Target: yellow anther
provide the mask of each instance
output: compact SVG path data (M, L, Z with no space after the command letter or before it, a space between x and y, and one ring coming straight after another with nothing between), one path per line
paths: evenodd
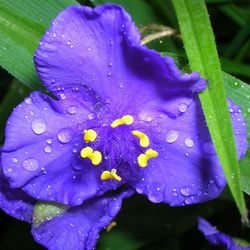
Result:
M111 123L111 127L114 128L115 128L121 125L129 125L133 124L134 120L133 116L129 115L126 115L119 119L117 119Z
M135 137L139 138L140 142L140 146L143 147L148 147L150 142L148 136L144 133L137 130L133 130L132 133L132 135L137 136Z
M114 179L118 181L121 181L122 179L121 177L116 174L116 169L112 169L111 171L104 171L101 175L101 180L105 180Z
M102 159L102 155L99 151L95 151L90 147L86 147L82 149L80 154L82 158L89 158L91 161L93 165L97 165L101 163Z
M113 221L106 227L106 231L109 232L116 226L117 226L117 223L114 221Z
M95 141L95 140L97 136L97 135L96 131L95 131L91 129L87 130L84 130L84 141L87 143Z
M144 154L140 154L137 159L139 166L143 168L147 166L148 164L148 160L152 158L156 158L158 156L158 152L152 149L148 149Z

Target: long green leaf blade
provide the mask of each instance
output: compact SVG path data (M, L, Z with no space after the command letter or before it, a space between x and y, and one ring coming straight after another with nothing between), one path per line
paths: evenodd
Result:
M218 56L216 49L215 41L210 22L204 0L172 0L176 11L188 58L190 63L191 69L200 72L202 76L208 80L209 86L206 91L199 95L210 133L215 147L226 177L230 189L243 219L247 221L247 212L241 188L240 179L239 168L234 140L232 127L226 101L226 96L223 79Z
M48 0L44 1L36 0L0 0L0 65L22 82L31 88L39 88L39 81L35 72L33 60L33 55L41 37L53 18L63 9L68 6L77 3L73 0Z

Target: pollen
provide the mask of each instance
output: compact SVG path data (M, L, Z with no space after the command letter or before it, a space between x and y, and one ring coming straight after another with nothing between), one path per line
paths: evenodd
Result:
M90 147L86 147L82 149L80 154L82 158L89 158L91 161L93 165L98 165L100 164L102 160L102 156L101 152L97 151L95 151Z
M101 180L106 180L113 179L119 181L123 180L122 179L118 174L117 176L116 169L112 169L111 171L104 171L101 175Z
M132 136L133 135L138 138L139 138L140 142L140 146L143 147L148 147L150 142L148 136L144 133L137 130L133 130L132 132Z
M84 130L84 141L87 143L95 141L95 140L97 136L97 135L96 131L95 131L91 129L87 130Z
M158 152L150 148L150 149L147 150L144 154L140 154L137 159L138 163L139 166L143 168L147 166L148 164L148 160L154 158L156 158L158 156Z
M114 221L113 221L106 227L106 231L109 232L116 226L117 226L117 223Z
M111 127L114 128L115 128L121 125L129 125L133 124L134 120L133 116L129 115L125 115L127 116L123 116L122 118L114 120L111 124Z

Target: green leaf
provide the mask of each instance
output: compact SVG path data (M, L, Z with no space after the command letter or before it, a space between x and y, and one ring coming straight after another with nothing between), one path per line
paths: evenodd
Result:
M33 54L38 45L40 39L47 28L48 28L51 21L59 12L69 5L76 4L76 2L72 0L48 0L44 1L36 0L17 0L13 1L5 0L0 0L0 25L1 29L0 36L0 65L19 80L31 88L36 89L41 88L38 77L35 72L33 60Z
M241 189L239 167L231 122L227 106L223 77L217 52L213 33L204 0L195 0L191 1L185 0L172 0L176 11L185 47L190 64L192 70L200 72L202 76L209 81L209 86L204 92L199 95L207 123L215 148L224 171L228 184L241 215L244 220L247 220L247 212L246 207Z
M15 106L19 103L27 96L30 91L30 89L23 85L17 80L13 80L11 84L10 88L4 98L0 104L0 142L1 144L3 140L5 123L6 123L8 117Z
M65 205L52 202L37 202L35 206L34 205L33 222L35 227L39 226L40 224L45 222L49 220L51 220L57 216L58 216L65 212L68 208L68 206L65 206Z
M249 149L245 157L241 160L240 164L241 182L241 186L242 190L250 196L250 164L250 151Z
M250 109L249 105L250 97L250 87L249 85L234 77L228 74L224 73L224 80L227 94L236 104L240 106L241 110L243 113L247 126L248 136L248 140L250 144ZM241 185L241 189L250 196L250 167L249 169L250 163L250 151L249 149L247 153L244 157L240 162Z
M250 98L250 86L242 81L226 73L223 74L226 90L227 96L229 96L236 104L240 106L241 110L242 111L247 125L248 130L248 140L250 140L250 108L249 104Z

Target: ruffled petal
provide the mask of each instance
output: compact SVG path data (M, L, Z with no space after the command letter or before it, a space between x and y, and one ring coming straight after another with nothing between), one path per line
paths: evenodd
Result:
M138 171L138 178L133 184L136 188L138 193L145 194L153 202L164 202L168 203L172 206L180 206L204 202L217 197L223 189L226 183L222 169L212 143L198 97L197 97L187 110L182 115L175 119L164 117L160 118L154 122L154 127L149 128L148 134L152 140L151 147L159 152L159 157L149 160L149 166ZM239 108L230 101L229 106L237 146L238 158L240 158L245 154L248 145L247 140L247 133L244 119Z
M90 127L92 121L87 118L89 113L85 106L72 96L56 101L45 95L37 92L34 93L16 108L9 118L6 129L6 139L3 148L2 159L4 174L9 178L10 184L14 189L20 187L30 195L36 199L74 205L79 205L85 200L108 190L116 188L115 183L103 183L100 179L101 171L89 163L88 159L80 159L80 150L84 147L83 142L83 131L86 121Z
M109 225L121 208L122 200L127 197L131 196L134 193L130 190L121 192L120 194L111 194L99 197L85 203L78 207L70 208L62 214L33 228L32 232L35 240L46 247L50 250L59 250L63 249L68 250L78 250L82 249L91 250L94 248L99 237L99 232Z
M31 223L32 221L33 213L34 199L25 194L22 190L18 189L13 189L9 186L8 182L4 176L2 170L2 166L0 161L0 207L4 212L17 219Z
M210 244L214 246L223 247L223 249L232 250L241 250L245 249L246 250L250 250L250 246L248 247L242 247L232 240L232 238L225 234L220 232L217 228L212 226L209 222L204 219L200 217L199 219L198 217L198 229L203 233L205 237L209 242Z
M199 92L205 89L206 85L205 81L201 79L198 73L182 74L175 64L172 58L168 57L163 57L158 53L144 46L140 45L140 36L129 15L119 6L110 4L106 4L92 9L88 7L73 6L62 12L53 22L50 28L43 38L35 54L35 61L38 74L48 89L58 96L62 89L68 91L79 87L85 93L92 92L110 104L112 110L127 110L131 108L140 110L142 109L146 110L154 104L153 100L157 99L160 104L161 110L172 116L180 114L178 107L178 102L189 104L192 99L195 92Z

